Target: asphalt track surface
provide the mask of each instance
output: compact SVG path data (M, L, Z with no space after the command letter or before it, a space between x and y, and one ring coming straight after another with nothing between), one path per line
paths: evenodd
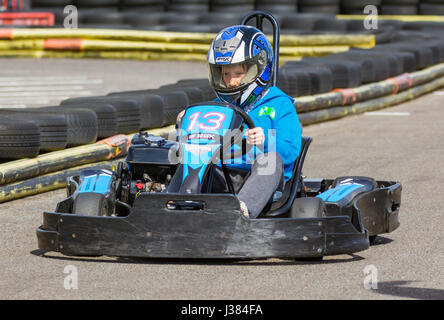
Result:
M413 101L374 113L350 117L305 127L303 133L314 138L306 159L303 172L307 177L333 178L344 175L366 175L381 180L393 180L402 182L403 190L400 216L401 226L396 231L379 237L376 244L367 250L350 255L329 256L320 262L310 262L274 259L237 262L182 260L123 259L111 257L67 257L57 253L44 253L38 250L35 229L41 224L43 210L53 210L58 202L64 198L66 190L59 190L0 204L0 299L14 300L19 299L116 299L183 300L196 299L261 300L326 299L354 300L363 299L444 299L444 223L444 209L442 179L444 175L444 96L438 91ZM91 94L103 94L107 92L151 88L174 82L179 79L206 77L206 65L197 63L79 60L26 60L0 59L0 77L59 77L68 75L104 81L87 87ZM77 288L66 278L74 275L77 270Z

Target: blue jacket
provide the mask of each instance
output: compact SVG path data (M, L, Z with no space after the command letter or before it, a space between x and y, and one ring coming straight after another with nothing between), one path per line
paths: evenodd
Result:
M267 152L276 151L282 158L284 165L284 175L286 182L291 178L295 160L296 160L301 150L301 145L302 129L294 105L294 100L277 87L274 86L269 88L267 93L258 101L248 113L256 127L262 127L265 135L265 142L263 146L259 146L260 152ZM255 153L258 154L256 147L251 150L243 160L242 164L227 164L227 167L234 167L246 169L250 168Z

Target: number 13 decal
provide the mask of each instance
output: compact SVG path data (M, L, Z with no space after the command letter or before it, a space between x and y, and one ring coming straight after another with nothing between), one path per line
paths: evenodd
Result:
M218 130L222 128L223 123L226 118L224 114L219 112L208 112L204 114L201 117L201 112L196 112L187 118L191 121L190 122L187 128L187 131L192 131L196 126L197 123L198 125L198 129L203 130ZM199 119L199 118L206 119L206 124L205 124L201 122L198 123ZM209 118L211 117L217 117L215 118ZM212 125L207 125L210 124Z

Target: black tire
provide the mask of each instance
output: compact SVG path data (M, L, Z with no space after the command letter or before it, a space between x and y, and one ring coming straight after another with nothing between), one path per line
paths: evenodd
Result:
M416 59L414 53L405 51L399 51L392 49L394 48L389 48L382 46L377 46L371 49L371 51L381 53L388 55L387 54L394 56L398 57L401 60L402 64L403 72L407 72L409 73L413 72L417 70Z
M303 96L307 96L312 94L311 79L309 73L304 71L301 71L296 68L283 68L279 71L286 76L288 83L288 88L289 92L288 94L293 97Z
M163 4L166 2L163 0L120 0L120 2L123 7L130 6L137 6L156 5Z
M114 6L118 6L120 0L75 0L77 6L78 5L80 7L99 7Z
M380 14L385 15L415 15L419 12L416 5L396 5L383 4L381 7Z
M284 17L282 21L281 28L285 30L296 30L311 31L313 30L316 19L315 17L299 16L300 15L296 16L291 15L291 16Z
M203 101L209 101L213 100L218 97L217 96L214 90L211 86L208 79L206 78L202 78L204 79L186 79L178 80L175 85L179 88L184 87L194 87L198 88L202 91L203 95Z
M70 147L84 145L96 142L98 135L98 118L95 112L89 109L69 108L61 108L58 106L53 107L35 108L36 110L53 114L60 114L65 117L67 124L67 147Z
M211 0L210 7L210 11L216 12L233 13L246 12L253 11L255 7L255 1L253 0Z
M167 12L163 14L159 15L159 24L168 24L172 23L177 24L196 24L201 15L201 14L193 12L195 11L190 12L184 11L182 12ZM196 11L199 12L201 11Z
M185 86L181 86L176 84L172 84L170 85L166 85L159 88L161 90L165 90L178 91L176 90L184 91L188 98L189 104L193 104L197 103L204 102L204 95L203 90L198 87Z
M311 85L311 94L315 94L329 92L333 89L333 76L332 72L329 68L321 66L314 65L310 66L306 64L296 61L292 61L287 63L282 67L296 68L300 71L308 73L310 77Z
M299 12L304 13L318 13L335 14L339 14L340 12L340 6L338 5L301 5L299 8Z
M234 13L216 12L210 12L208 13L202 14L198 19L198 23L201 24L223 24L226 26L239 24L242 18L242 14L238 13Z
M128 134L136 132L141 128L141 108L139 104L134 99L130 99L126 97L94 96L88 97L73 98L62 101L61 103L65 105L74 104L93 104L102 106L107 105L113 107L115 110L117 123L116 125L118 134Z
M163 4L151 4L153 5L137 6L126 6L120 7L120 9L122 13L134 13L147 15L154 14L161 14L165 12L165 5Z
M384 80L392 76L399 75L403 69L402 61L396 56L385 55L371 50L358 50L352 49L347 52L339 54L332 55L332 57L337 57L337 58L361 63L362 71L362 83L370 83Z
M117 127L118 133L123 134L128 134L136 132L140 130L141 126L141 114L140 107L135 100L124 99L120 100L116 99L117 100L105 100L102 102L111 105L116 109Z
M117 25L124 24L124 15L121 14L123 13L110 11L106 8L107 9L83 10L79 10L79 23L83 24L108 25Z
M32 0L32 7L53 7L58 6L58 7L74 4L75 1L73 0Z
M312 58L302 59L301 62L305 63L312 66L321 66L329 68L331 70L333 77L333 88L351 88L359 86L362 82L362 73L361 64L357 62L347 61L330 58L327 56L320 58Z
M283 72L279 72L278 75L277 83L277 87L282 91L288 95L290 95L290 85L287 77L285 73Z
M58 107L62 109L64 108L71 109L89 110L92 111L96 114L97 120L97 139L106 138L118 134L117 123L117 113L114 107L110 105L104 104L97 104L85 102L82 103L80 102L70 104L68 100L63 103Z
M176 119L179 112L186 108L190 103L187 94L183 91L179 89L174 91L165 91L160 89L158 90L153 90L152 93L157 94L162 97L164 106L164 114L163 125L170 125L176 123Z
M18 120L31 121L38 125L40 130L40 151L55 151L64 149L67 145L67 126L66 119L61 115L54 115L35 113L30 113L22 110L18 111L12 111L0 110L0 115L12 119Z
M116 106L120 109L121 106L127 104L137 105L140 113L139 129L145 129L156 128L162 126L164 117L164 101L162 97L147 90L138 90L136 91L114 92L100 98L99 100L110 104ZM119 114L116 115L119 119Z
M269 12L273 14L273 15L278 14L283 14L294 13L298 10L296 2L283 4L285 3L274 3L276 2L271 3L268 1L262 3L258 1L256 3L256 10L264 10Z
M210 1L208 0L170 0L168 6L168 11L178 12L185 13L189 12L192 13L198 12L202 13L207 12L210 10Z
M0 120L0 158L11 160L36 157L39 153L40 149L40 131L38 125L31 121L21 120L17 120L1 117Z
M342 8L349 9L355 9L360 10L361 13L363 13L362 11L367 5L371 5L378 6L381 4L382 0L341 0L341 4Z
M290 214L290 218L320 218L325 217L325 205L323 200L319 198L315 197L308 197L304 198L296 198L293 203L291 209Z
M123 92L114 92L107 95L110 97L119 97L133 95L144 95L146 94L157 95L161 97L163 102L163 120L162 125L170 125L175 123L176 121L177 114L190 104L187 94L182 90L180 89L172 91L167 89L151 89L149 90L143 90Z
M400 5L414 5L418 4L419 0L386 0L382 1L382 4L388 4L393 5L391 4Z
M433 54L431 49L425 47L417 46L406 43L395 43L391 44L388 44L381 47L395 51L406 52L414 53L415 58L415 62L417 70L425 68L433 65Z
M297 2L301 5L309 5L316 6L333 5L339 5L340 1L341 0L300 0Z
M110 208L107 200L103 194L91 192L86 193L82 193L78 194L74 200L72 214L79 214L87 216L109 216Z
M419 14L422 15L444 15L444 4L442 3L438 4L424 3L420 3L419 6Z

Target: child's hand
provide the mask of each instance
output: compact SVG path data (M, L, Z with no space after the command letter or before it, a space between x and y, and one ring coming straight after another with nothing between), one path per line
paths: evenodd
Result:
M265 141L265 137L263 129L260 127L255 127L257 128L249 129L246 131L247 143L251 145L260 145L264 143Z

